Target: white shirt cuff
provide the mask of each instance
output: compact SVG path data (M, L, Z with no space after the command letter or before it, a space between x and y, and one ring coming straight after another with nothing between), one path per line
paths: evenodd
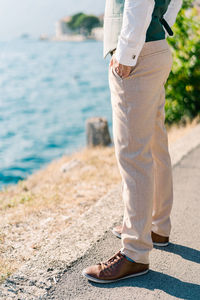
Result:
M116 58L119 63L128 66L135 66L137 62L138 57L140 52L139 49L135 49L134 51L133 47L127 46L127 43L123 43L122 39L121 38L118 42L118 43L115 55Z
M152 15L153 10L155 5L155 0L125 0L124 10L123 15L123 19L121 32L118 38L118 42L116 52L116 58L119 63L128 66L135 66L137 62L138 57L144 45L146 36L146 32L151 21Z

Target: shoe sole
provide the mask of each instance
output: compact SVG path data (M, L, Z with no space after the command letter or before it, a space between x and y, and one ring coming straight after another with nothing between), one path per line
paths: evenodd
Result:
M169 242L163 243L159 243L153 242L153 245L156 246L163 247L168 246ZM111 230L114 235L118 238L121 239L121 234L120 234L114 230L113 229Z
M163 243L159 243L153 242L154 247L155 246L164 247L169 245L169 242Z
M138 273L126 276L118 279L112 280L103 280L95 278L91 276L84 272L84 270L82 271L82 275L88 279L89 280L93 282L100 283L111 283L126 279L139 276L142 275L143 275L149 272L149 268L148 270Z

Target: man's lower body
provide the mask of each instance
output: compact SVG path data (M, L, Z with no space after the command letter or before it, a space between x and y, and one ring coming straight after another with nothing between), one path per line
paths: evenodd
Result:
M99 282L108 282L123 279L132 276L143 274L148 271L149 259L149 252L153 248L152 237L152 232L162 237L169 237L171 228L170 217L173 198L172 175L171 162L168 150L168 142L167 133L164 125L165 115L165 90L164 86L171 70L172 58L170 50L166 40L160 40L151 42L145 43L135 66L128 77L123 79L119 76L113 68L109 68L109 83L111 94L111 99L113 118L113 135L116 157L122 180L122 196L124 203L124 215L121 234L122 242L122 247L119 252L106 262L85 269L83 273L88 279Z

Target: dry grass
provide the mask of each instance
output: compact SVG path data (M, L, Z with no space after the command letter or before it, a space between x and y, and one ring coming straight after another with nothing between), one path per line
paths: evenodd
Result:
M116 166L113 147L103 148L99 147L94 149L84 149L81 151L60 159L49 164L46 168L39 171L24 181L19 182L17 186L10 187L0 192L0 211L5 212L12 213L12 222L14 222L13 213L17 210L18 219L16 220L19 222L24 218L19 212L23 206L23 212L27 215L48 209L59 210L59 208L65 206L68 202L68 208L78 204L82 206L89 206L97 199L109 189L116 184L119 179L118 171ZM63 167L66 167L66 172L61 171Z
M46 242L55 234L70 225L73 220L87 209L117 184L120 179L119 173L116 164L114 151L113 147L84 149L69 156L64 157L51 163L45 168L32 175L28 179L23 181L0 192L0 233L0 254L1 258L0 265L0 270L1 278L4 278L14 271ZM13 261L18 262L13 265ZM62 168L66 169L65 173Z
M118 183L120 182L120 177L113 147L95 147L97 148L84 149L71 155L63 157L54 161L25 180L18 183L17 185L9 187L0 192L0 280L2 280L18 269L20 265L26 261L46 243L54 236L72 223L81 214L94 204L100 197L104 195ZM197 124L195 120L194 122L184 127L179 128L175 126L169 129L169 142L172 143L182 136L193 127Z

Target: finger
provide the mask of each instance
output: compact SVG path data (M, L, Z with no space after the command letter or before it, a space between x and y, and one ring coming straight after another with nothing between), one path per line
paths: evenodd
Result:
M119 71L120 78L121 76L123 79L124 75L126 75L126 74L123 69L124 68L120 68Z
M117 72L120 77L122 77L123 73L123 70L120 64L116 69Z
M122 78L127 78L129 76L130 72L126 72L122 74Z
M124 67L123 70L123 72L122 77L125 78L129 76L131 72L131 68L130 67L126 68L128 67Z

